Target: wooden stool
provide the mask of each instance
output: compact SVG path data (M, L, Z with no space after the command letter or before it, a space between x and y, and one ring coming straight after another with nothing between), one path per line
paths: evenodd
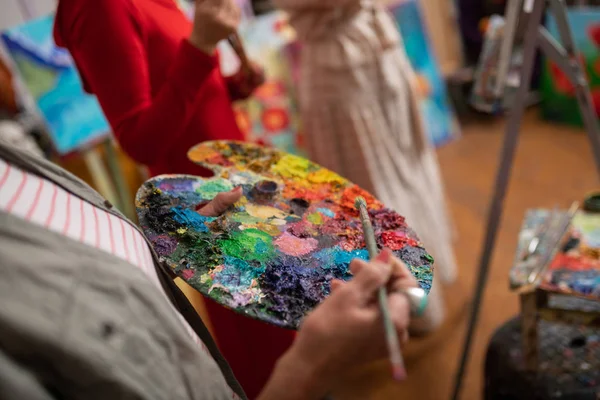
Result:
M545 400L550 399L573 400L600 400L600 330L542 321L538 325L538 355L539 363L537 372L526 372L521 340L521 318L517 317L507 322L496 331L488 346L485 362L484 400Z

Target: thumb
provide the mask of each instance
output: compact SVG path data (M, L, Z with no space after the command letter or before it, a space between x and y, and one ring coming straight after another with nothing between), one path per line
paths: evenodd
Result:
M205 216L210 217L214 217L218 216L224 212L234 204L241 198L243 192L241 187L238 187L228 192L223 192L219 193L205 206L198 211L199 214Z

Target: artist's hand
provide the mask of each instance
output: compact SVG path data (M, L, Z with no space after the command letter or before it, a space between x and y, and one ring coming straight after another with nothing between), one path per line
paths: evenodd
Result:
M241 73L245 76L248 83L249 92L248 95L250 95L254 90L260 86L265 83L265 71L258 63L251 62L249 69L241 69Z
M204 216L209 217L216 217L223 213L229 208L235 204L242 196L243 192L241 187L238 187L228 192L222 192L216 195L215 198L205 205L205 206L198 210L198 213Z
M385 285L389 286L388 307L399 336L406 339L409 322L409 306L405 295L394 291L403 288L416 286L416 282L405 265L386 250L381 253L376 261L369 263L358 260L353 261L350 267L355 276L350 282L333 282L331 295L304 320L293 346L280 360L262 399L276 398L277 383L288 380L294 383L294 390L301 389L297 397L287 395L279 398L301 398L306 399L319 398L328 392L335 377L341 376L350 367L360 366L387 356L387 350L382 318L376 296L379 288ZM281 390L285 390L285 385L281 385ZM279 392L283 395L290 392Z
M265 82L265 76L264 69L259 65L251 61L251 64L248 68L240 67L237 73L228 78L228 84L231 96L233 100L240 100L248 98L254 91Z
M236 31L241 17L241 11L233 0L195 0L195 10L194 14L193 29L189 41L199 49L209 54L214 52L218 43Z

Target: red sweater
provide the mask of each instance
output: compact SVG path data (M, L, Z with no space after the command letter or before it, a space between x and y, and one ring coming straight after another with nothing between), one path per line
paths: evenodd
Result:
M79 71L86 91L96 95L120 145L126 153L136 161L148 166L152 175L167 173L185 173L205 175L206 171L189 161L187 155L188 148L202 141L219 139L244 140L243 135L236 124L227 84L218 67L218 55L209 56L196 48L187 41L193 26L172 0L60 0L55 20L54 37L57 45L69 49Z

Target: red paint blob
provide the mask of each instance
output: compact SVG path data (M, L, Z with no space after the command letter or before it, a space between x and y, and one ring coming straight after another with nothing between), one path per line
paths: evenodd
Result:
M399 250L404 247L408 243L408 238L403 234L398 232L390 231L388 232L383 232L380 236L380 240L383 247L386 247L392 250Z
M392 211L388 209L382 209L378 210L371 210L370 215L374 225L379 226L382 230L386 231L391 230L396 230L407 226L406 225L405 218Z

